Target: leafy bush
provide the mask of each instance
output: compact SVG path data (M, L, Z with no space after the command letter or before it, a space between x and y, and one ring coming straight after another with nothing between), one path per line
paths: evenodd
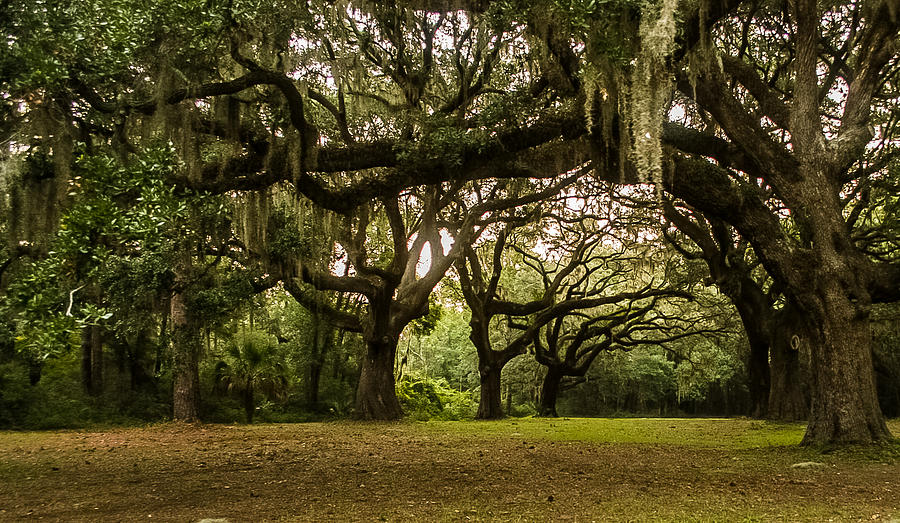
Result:
M439 384L438 393L444 404L444 408L436 418L440 420L455 421L473 419L478 407L477 401L471 391L461 391L448 387L444 380L439 380Z
M512 405L508 414L511 417L515 417L519 418L530 417L537 415L537 411L532 403L523 403L521 404L514 404Z
M397 388L398 398L408 417L417 421L438 420L450 420L471 419L474 415L477 405L469 392L461 392L449 387L446 381L442 379L435 380L426 378L422 379L406 379L400 382Z
M397 389L397 395L402 407L409 417L419 421L423 421L431 419L435 417L443 411L444 405L437 392L435 384L430 380L424 379L422 380L402 380Z
M94 425L133 425L169 418L171 411L171 382L163 377L154 385L132 391L128 386L128 376L117 373L116 365L107 365L104 370L104 379L107 385L104 393L97 397L88 396L82 389L78 352L73 351L58 357L48 358L44 365L40 381L34 386L29 383L27 366L19 360L11 360L0 364L0 429L28 429L33 430L79 428Z
M18 362L7 362L0 365L0 428L13 428L21 426L23 414L26 410L31 398L29 383L25 366Z

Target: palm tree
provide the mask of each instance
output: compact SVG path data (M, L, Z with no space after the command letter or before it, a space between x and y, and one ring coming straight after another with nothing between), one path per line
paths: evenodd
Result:
M253 415L256 407L255 394L257 390L261 392L270 400L281 399L288 387L287 373L283 364L277 360L277 342L270 337L261 333L251 332L238 334L234 340L227 345L225 358L217 363L215 369L215 381L217 389L231 392L238 395L244 408L248 425L253 422Z

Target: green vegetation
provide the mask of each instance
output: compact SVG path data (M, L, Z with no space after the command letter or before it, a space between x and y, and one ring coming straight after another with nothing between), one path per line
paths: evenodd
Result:
M0 10L0 428L25 429L164 421L418 420L494 419L531 416L747 416L762 421L808 421L801 443L817 446L891 443L886 417L900 415L900 245L897 98L900 22L894 2L882 0L708 1L417 0L408 2L195 0L160 2L10 0ZM753 437L731 434L742 445L753 446ZM649 423L648 437L665 438Z
M900 14L896 0L533 0L170 0L0 0L0 519L101 520L457 520L898 521L900 508L900 374Z
M526 440L577 441L594 443L668 445L711 448L746 449L768 447L781 447L797 445L802 438L805 424L773 422L742 419L708 418L619 418L615 419L601 418L523 418L507 421L489 421L473 424L458 424L446 422L430 422L423 427L428 431L449 432L487 436L520 437Z

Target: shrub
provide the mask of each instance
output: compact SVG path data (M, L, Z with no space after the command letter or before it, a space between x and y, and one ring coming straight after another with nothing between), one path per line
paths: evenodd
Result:
M424 379L422 380L402 380L397 388L397 396L403 409L410 418L420 421L428 420L437 416L444 408L443 402L437 392L435 385L431 380Z
M436 420L457 420L473 418L477 405L474 399L469 391L459 391L449 387L445 379L403 379L397 387L397 394L401 405L409 418L419 421Z

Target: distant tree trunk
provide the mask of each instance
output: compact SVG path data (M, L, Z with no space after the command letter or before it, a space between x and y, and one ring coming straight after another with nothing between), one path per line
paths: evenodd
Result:
M770 347L764 336L757 335L751 336L747 330L750 349L747 366L750 398L750 416L754 418L766 418L771 392L771 374L769 357Z
M564 374L561 368L554 366L548 366L546 374L543 381L539 398L539 406L538 415L542 417L558 417L556 406L560 389L560 385Z
M809 353L810 336L802 324L795 308L789 304L777 313L771 338L771 374L772 380L767 417L772 420L789 421L807 420L808 415L807 380L801 360L801 353Z
M104 383L103 379L104 372L103 340L102 337L102 331L100 327L95 325L90 327L91 335L91 371L92 395L98 395L102 393Z
M749 344L749 353L747 362L748 387L750 395L750 416L756 418L766 417L771 391L771 374L769 364L769 357L774 308L760 286L746 273L742 273L726 281L720 287L729 297L739 313Z
M172 338L174 358L173 379L173 419L180 421L193 422L199 419L200 388L199 379L199 359L202 345L201 334L194 322L190 321L183 294L177 292L171 299Z
M245 412L247 424L252 424L255 410L254 391L252 382L248 380L248 382L242 393L243 405Z
M90 394L92 390L92 378L91 374L92 370L91 358L92 356L90 327L84 327L81 331L81 381L84 392Z
M128 365L129 380L130 391L136 391L140 390L152 382L152 378L145 367L145 358L153 344L149 330L145 328L140 331L134 344L130 344L126 345L125 349Z
M307 372L307 387L305 392L307 408L313 411L317 411L319 408L319 396L321 377L323 366L322 362L314 361L309 364Z
M160 375L162 368L164 348L169 344L167 335L168 329L168 323L171 316L171 298L170 298L164 302L165 307L164 310L169 310L170 314L163 314L160 323L158 337L156 343L153 371L153 375L156 379Z
M82 384L85 390L89 395L96 396L103 392L103 362L102 339L100 326L87 326L82 329L82 340L81 345L82 357L81 368Z
M873 351L873 356L877 389L881 408L884 415L889 418L897 417L900 413L900 373L898 368L895 363L892 363L890 356L883 355L878 351ZM897 353L896 359L900 360L900 353Z
M358 419L365 420L396 420L402 418L402 410L396 395L393 371L397 347L396 338L385 336L380 339L372 340L367 340L367 352L363 362L357 390L354 416Z
M29 382L31 386L37 385L41 379L44 362L43 360L29 358L27 362L28 370Z
M313 320L314 324L312 340L312 351L306 372L307 382L305 397L307 408L316 412L319 408L319 395L322 371L327 356L335 344L335 329L325 324L323 319L317 314L313 312Z

